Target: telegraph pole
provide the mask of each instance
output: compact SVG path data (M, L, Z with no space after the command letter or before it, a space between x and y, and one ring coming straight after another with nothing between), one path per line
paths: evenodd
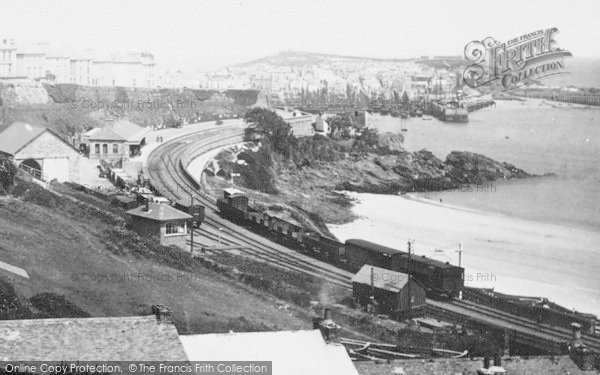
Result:
M462 253L462 242L459 242L458 246L458 250L455 251L458 252L459 256L458 261L458 266L461 267Z
M194 198L193 194L190 194L191 200L190 204L190 208L192 216L191 225L191 240L190 249L191 255L193 258L194 252Z
M459 268L461 268L462 264L462 250L463 252L462 246L462 242L459 242L458 246L458 250L455 251L458 252L459 256L458 261ZM459 290L459 293L458 297L461 301L463 297L462 290ZM461 276L463 280L463 287L464 285L464 274L463 272Z
M408 312L410 315L412 308L412 304L411 283L411 263L412 245L415 241L409 239L407 243L408 247L407 271L408 277L407 287L408 293Z

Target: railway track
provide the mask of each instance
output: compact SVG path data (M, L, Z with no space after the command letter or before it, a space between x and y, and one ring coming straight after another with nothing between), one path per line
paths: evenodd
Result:
M160 194L171 200L179 200L193 195L195 200L206 207L205 218L202 231L194 230L200 239L202 235L219 236L228 245L245 247L244 254L280 267L314 276L344 289L350 289L350 282L351 274L325 263L296 252L268 240L234 224L220 217L216 206L212 199L204 194L183 168L181 161L187 155L199 152L203 150L207 151L228 144L240 143L243 130L232 128L215 130L209 130L175 139L158 148L148 157L148 168L151 181Z
M171 200L178 200L193 195L197 201L206 207L205 221L200 229L194 230L196 235L210 239L220 238L222 244L229 246L238 246L243 253L255 259L286 269L314 276L346 290L351 288L350 278L352 274L333 266L287 248L220 217L213 197L208 196L202 189L200 185L189 176L186 168L194 157L216 148L241 142L242 129L238 127L223 127L204 131L172 140L154 150L148 158L148 168L152 183L159 193ZM431 308L443 311L450 315L458 316L511 331L535 341L547 342L549 347L556 348L557 344L571 339L571 331L565 328L543 325L522 317L466 301L440 301L427 299L427 303ZM584 335L584 341L594 350L600 352L600 338Z

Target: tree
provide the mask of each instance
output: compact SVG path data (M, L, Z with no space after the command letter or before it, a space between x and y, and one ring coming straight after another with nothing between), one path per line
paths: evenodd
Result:
M17 170L16 166L12 162L12 161L0 155L0 193L7 192L11 189L14 184L14 178L17 174Z
M273 150L285 156L289 156L289 148L297 141L292 133L291 126L278 115L274 112L264 108L253 108L246 113L244 119L250 126L246 131L246 136L250 136L250 132L269 141Z
M379 140L379 135L377 130L372 128L366 128L362 130L359 136L357 136L354 142L354 147L358 149L368 149L377 147Z

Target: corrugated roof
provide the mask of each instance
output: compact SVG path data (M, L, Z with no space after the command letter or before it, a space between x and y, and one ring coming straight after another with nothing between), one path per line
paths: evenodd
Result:
M15 122L1 133L0 134L0 151L8 154L13 155L40 135L47 130L46 128L32 125L22 122Z
M146 211L145 205L136 208L131 210L127 211L127 214L134 216L156 221L186 220L191 219L192 216L184 212L178 210L174 208L167 204L163 204L149 203L149 211Z
M391 255L397 255L404 258L408 258L408 253L403 251L381 245L370 242L365 240L357 239L349 239L345 243L360 247L366 250L371 251L377 253L383 253ZM420 263L425 263L432 266L445 269L452 268L459 268L454 265L430 258L420 255L412 254L412 261Z
M326 344L319 330L304 331L250 332L240 333L212 334L180 336L181 341L190 361L272 361L273 374L298 375L359 375L343 346L336 344Z
M180 360L185 361L187 358L176 329L173 324L158 324L155 315L148 316L95 318L43 319L27 320L14 320L0 321L0 361L42 361L47 360L56 361L93 361Z
M415 375L446 374L477 374L477 371L483 367L483 359L477 360L473 360L468 358L455 359L401 360L387 362L359 361L354 363L360 375L392 375L396 374ZM502 359L502 367L510 374L547 375L561 375L568 374L572 375L587 374L591 373L580 370L568 355L560 356L532 356L527 358L521 357L506 357Z
M371 285L371 273L373 273L373 285L375 288L389 291L396 293L400 291L408 282L408 275L406 274L387 269L364 264L361 268L358 273L353 276L351 280L352 282L366 285Z

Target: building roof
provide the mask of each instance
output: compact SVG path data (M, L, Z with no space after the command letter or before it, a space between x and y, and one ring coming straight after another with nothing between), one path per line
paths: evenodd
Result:
M408 253L403 251L388 247L364 240L358 239L348 239L345 243L356 246L372 252L383 254L389 254L390 256L397 255L401 257L408 257ZM444 262L430 258L413 254L412 259L414 262L425 263L432 266L440 268L459 268L446 262Z
M161 222L167 221L178 220L185 220L192 219L192 216L184 212L178 210L174 208L167 204L161 203L157 204L155 203L148 203L149 211L146 211L145 205L130 210L126 213L133 216Z
M0 361L41 361L45 360L60 361L121 361L144 360L188 360L179 339L175 325L166 323L158 324L155 314L149 316L94 318L41 319L0 321Z
M224 191L229 197L241 196L245 196L245 193L242 191L235 188L225 188Z
M477 371L483 367L483 360L473 360L469 358L456 359L400 360L383 363L371 361L363 361L355 362L355 365L360 375L393 375L398 374L413 375L446 374L477 374ZM502 367L510 374L547 375L561 375L568 374L572 375L585 374L593 374L598 372L581 371L568 355L560 356L532 356L527 358L521 357L506 357L502 359Z
M55 132L47 128L33 125L22 122L15 122L2 132L0 134L0 151L7 154L14 155L45 132L49 132L58 139L74 149L75 149L71 144L67 142Z
M112 125L94 128L85 133L84 136L90 140L121 141L120 142L126 141L129 142L140 143L143 138L151 131L151 127L142 127L127 120L122 119L117 121Z
M8 154L13 155L40 135L47 129L22 122L15 122L1 133L0 134L0 151Z
M358 375L356 370L344 347L337 344L327 344L323 339L319 330L299 331L256 332L179 336L190 361L273 361L273 374L298 375L302 374L321 375Z
M373 286L378 289L381 289L397 293L408 283L408 275L406 274L387 269L377 267L365 264L361 268L351 279L351 282L366 285L371 285L371 273L373 273Z
M112 130L126 140L130 141L136 134L145 129L125 119L121 119L113 123Z
M86 136L88 136L89 140L118 141L123 142L127 140L118 134L110 127L104 127L102 128L96 128L91 130L86 133Z

